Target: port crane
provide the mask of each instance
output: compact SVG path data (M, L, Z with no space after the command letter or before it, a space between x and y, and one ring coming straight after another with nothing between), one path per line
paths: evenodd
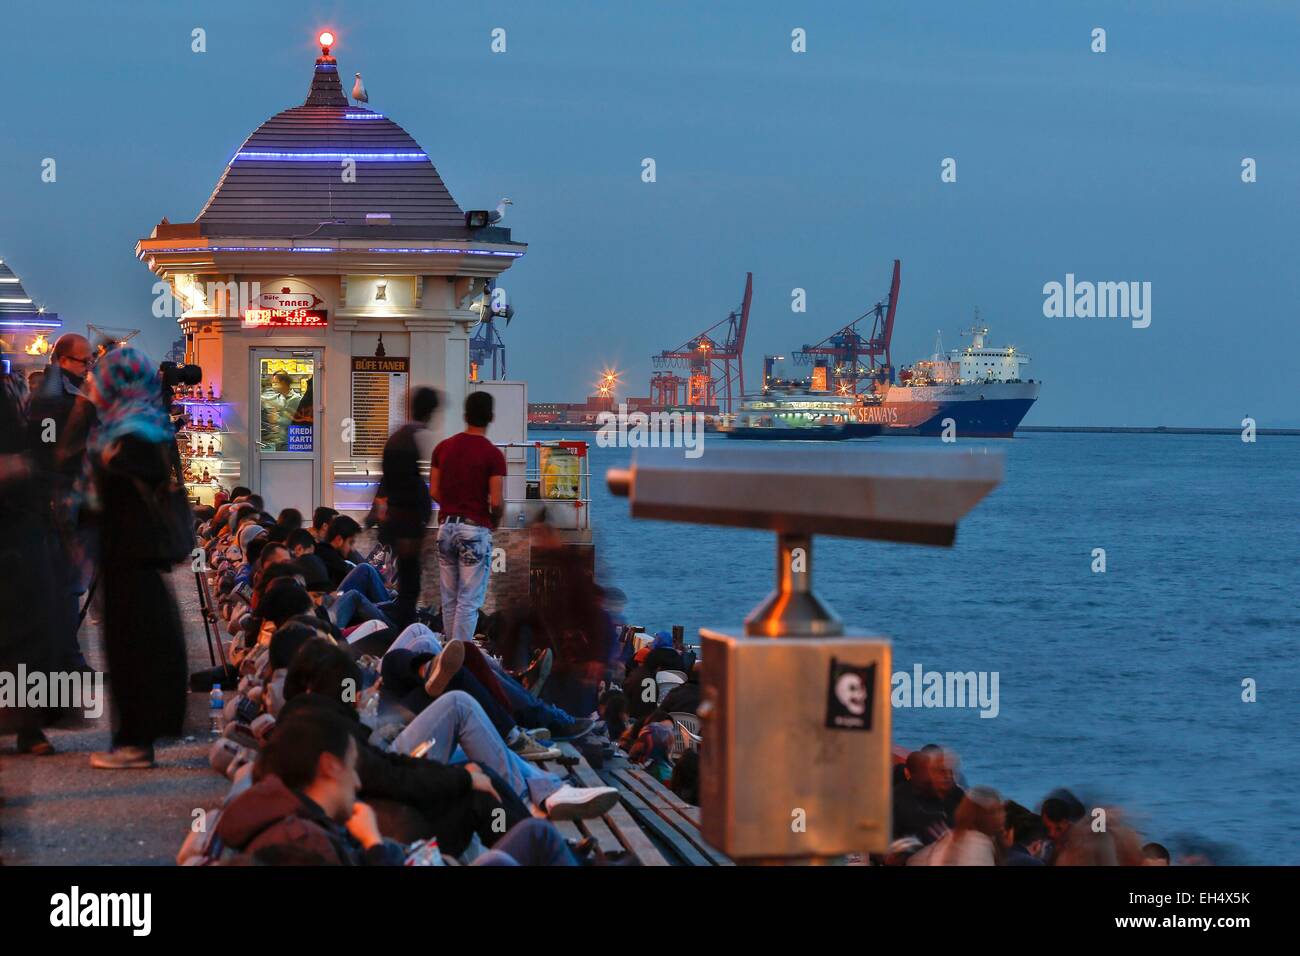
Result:
M893 371L890 349L901 279L901 260L894 260L891 284L887 296L858 318L814 345L805 345L793 354L796 365L813 365L813 387L847 394L856 394L862 381L887 382L892 379ZM864 337L859 328L869 317L872 321L870 333Z
M723 319L688 340L676 349L666 350L651 358L656 369L686 368L688 372L685 377L669 372L656 372L651 379L651 390L656 404L716 408L727 415L732 412L733 399L738 400L744 393L743 366L743 350L752 299L752 273L747 273L742 303ZM686 402L678 402L684 388ZM669 397L672 401L659 402Z
M494 305L491 284L487 283L480 301L471 308L480 313L480 321L469 341L471 381L491 381L506 379L506 346L494 322L500 317L507 327L514 315L514 308L507 303L499 307Z

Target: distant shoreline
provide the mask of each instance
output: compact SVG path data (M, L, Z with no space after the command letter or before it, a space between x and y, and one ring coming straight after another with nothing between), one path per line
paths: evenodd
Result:
M1028 426L1020 425L1015 432L1066 433L1151 434L1198 435L1239 435L1243 432L1240 428L1182 427L1168 426ZM543 423L527 425L529 429L539 431L563 431L582 432L598 430L599 426L591 423ZM1256 428L1256 435L1274 437L1300 437L1300 428ZM883 437L911 437L911 436L887 436Z
M1240 435L1243 429L1237 428L1185 427L1165 426L1027 426L1021 425L1015 431L1020 432L1148 434L1210 435ZM1300 436L1300 428L1257 428L1255 434L1261 436Z

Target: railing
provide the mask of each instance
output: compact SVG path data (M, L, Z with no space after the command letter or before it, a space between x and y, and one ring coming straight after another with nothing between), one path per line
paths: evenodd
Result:
M504 491L505 512L502 527L523 527L545 517L546 522L560 530L590 531L590 471L587 442L572 440L496 442L508 461ZM356 462L335 462L335 507L344 512L367 512L380 483L381 465L377 461L359 466ZM420 469L427 476L426 462Z
M587 442L571 440L536 440L530 441L497 443L507 457L508 469L505 491L505 514L503 525L523 526L545 517L546 523L563 530L590 531L590 470Z

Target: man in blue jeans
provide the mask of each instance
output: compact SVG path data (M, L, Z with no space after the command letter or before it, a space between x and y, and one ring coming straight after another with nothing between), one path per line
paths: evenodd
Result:
M504 455L486 437L486 431L494 416L492 395L475 391L466 397L464 413L466 430L439 443L433 453L429 483L431 497L439 503L440 524L438 542L443 633L450 639L472 640L487 588L492 549L492 529L498 525L504 508L503 489L506 466Z

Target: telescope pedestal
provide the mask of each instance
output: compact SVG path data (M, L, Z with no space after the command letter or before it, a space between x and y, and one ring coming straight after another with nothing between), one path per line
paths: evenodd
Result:
M702 834L712 844L737 859L807 858L887 850L891 835L891 710L890 703L891 647L887 640L873 635L762 637L702 628L701 769Z

